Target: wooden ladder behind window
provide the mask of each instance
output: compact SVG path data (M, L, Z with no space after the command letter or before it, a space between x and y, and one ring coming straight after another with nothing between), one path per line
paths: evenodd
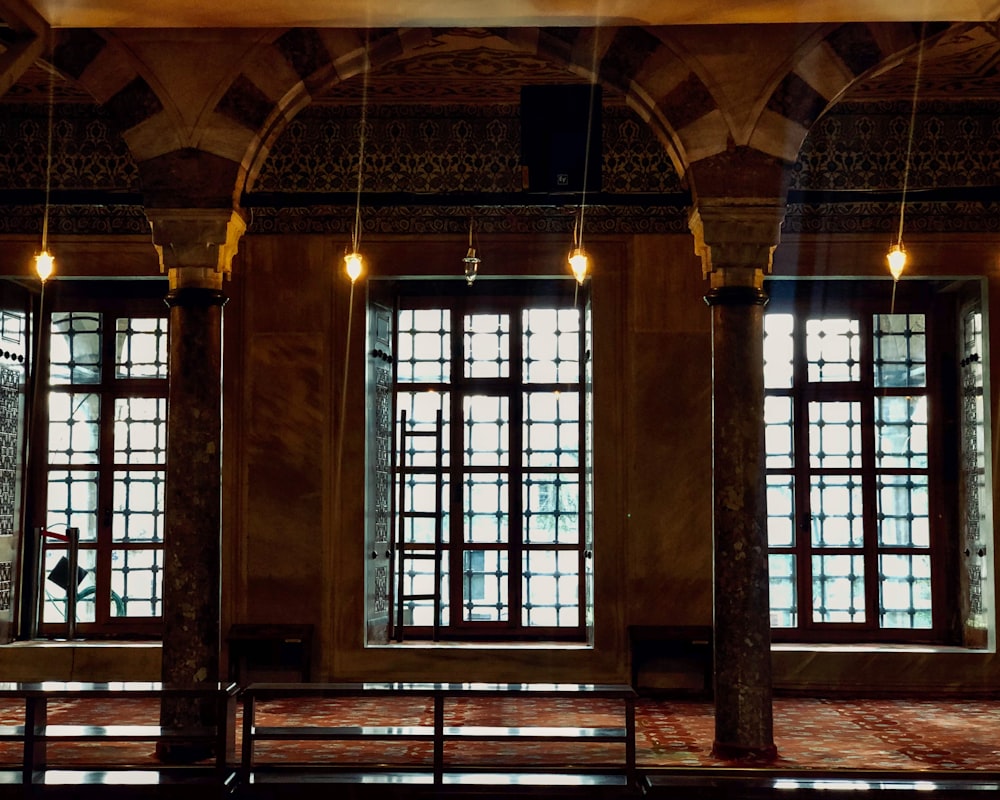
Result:
M407 423L406 410L402 411L400 419L399 457L397 462L398 504L396 516L397 532L396 540L395 623L393 631L395 640L402 642L406 627L405 610L407 602L431 600L433 604L433 639L438 642L441 624L442 556L444 552L442 495L443 489L443 433L442 411L438 409L433 427L418 428L419 423ZM407 503L407 478L411 475L432 473L435 477L435 501L433 510L414 510ZM429 593L407 593L406 584L409 565L419 561L434 561L434 591ZM407 521L417 519L432 519L434 523L433 550L406 541ZM414 466L410 447L411 439L430 438L434 441L434 466Z

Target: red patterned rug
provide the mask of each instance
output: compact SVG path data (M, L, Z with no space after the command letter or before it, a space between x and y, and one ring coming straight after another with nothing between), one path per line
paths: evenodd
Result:
M795 770L1000 771L1000 701L987 700L811 699L776 698L774 702L774 736L780 755L773 768ZM735 766L710 755L714 728L713 706L708 702L641 699L636 708L636 750L638 767L710 768ZM621 704L615 701L455 699L447 703L445 725L578 725L615 727L622 724ZM258 725L430 725L432 716L430 702L407 700L397 703L379 699L334 699L304 703L299 700L273 701L258 707ZM390 742L261 742L255 751L259 763L335 763L339 766L365 765L426 766L431 762L431 743L402 741ZM498 753L496 744L474 743L449 744L446 757L451 766L488 762L541 766L621 764L622 745L604 743L578 744L528 742L506 746ZM50 724L147 724L156 722L157 708L153 701L52 701L49 712ZM119 765L151 763L152 753L149 743L61 744L50 749L50 761L62 765ZM18 743L0 741L0 765L18 765L22 759ZM0 726L20 724L21 708L12 701L1 701ZM242 714L237 713L237 739Z

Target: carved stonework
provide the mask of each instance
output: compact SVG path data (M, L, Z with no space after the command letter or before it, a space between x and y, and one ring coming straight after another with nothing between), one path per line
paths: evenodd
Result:
M237 251L238 243L246 228L245 222L237 212L220 209L148 209L147 213L153 233L153 243L159 257L162 270L195 270L207 273L224 274L230 272L232 260ZM207 283L214 285L216 281L209 276ZM173 273L171 279L171 287L175 289Z
M780 239L780 226L784 211L784 206L759 204L751 205L716 205L703 202L691 215L690 228L695 240L695 253L701 257L705 276L712 275L712 287L733 285L759 287L764 272L770 272L773 252Z
M511 103L492 105L381 105L368 109L363 184L364 192L469 193L469 205L368 207L363 214L364 233L466 233L470 214L485 233L571 232L571 206L494 205L489 196L502 193L506 202L520 191L519 108ZM842 103L821 119L809 134L792 169L790 188L795 192L829 192L821 203L804 202L793 194L782 230L799 233L891 233L898 224L899 204L883 198L864 199L867 192L898 192L903 185L909 129L909 104L879 101ZM920 104L908 174L907 232L996 233L1000 220L984 194L995 184L995 164L1000 163L1000 100L950 103L938 100ZM56 104L53 132L52 206L49 217L50 236L148 234L138 170L124 143L100 108L89 103ZM603 113L603 193L622 196L629 205L587 207L588 233L684 233L687 229L684 190L661 143L633 110L613 104ZM303 110L277 139L254 187L256 191L355 193L360 108L320 104ZM47 113L40 103L2 103L0 131L0 234L40 234L43 216ZM354 203L323 207L306 198L299 207L253 207L251 233L350 233ZM958 193L954 201L922 197L926 189L943 189ZM78 195L63 198L63 191L102 192L95 204ZM635 193L666 198L663 205L651 201L633 205ZM962 198L963 189L980 193Z
M13 535L17 524L15 517L17 509L17 479L20 465L19 450L20 428L22 424L20 398L23 368L13 369L6 366L0 366L0 536Z
M87 189L135 192L139 190L139 175L135 162L125 143L106 114L95 105L75 104L58 104L52 111L52 145L51 190ZM45 190L49 115L46 105L2 103L0 107L0 177L0 189L24 189Z
M381 192L450 193L465 192L518 192L522 190L520 155L521 124L518 105L418 106L418 104L371 106L365 115L365 162L361 174L363 191ZM353 192L357 190L361 110L354 106L322 106L303 110L276 141L251 190L259 192ZM618 194L639 193L673 193L681 191L681 185L669 156L647 125L628 108L607 108L602 116L604 151L602 174L602 191Z
M790 188L816 190L901 190L908 169L908 189L991 186L995 183L996 164L1000 158L1000 101L985 103L952 103L938 102L922 104L913 126L913 145L908 164L906 157L910 133L910 105L906 103L844 103L814 127L805 141L792 171Z
M11 608L12 596L12 585L13 563L9 561L0 562L0 612L9 612Z

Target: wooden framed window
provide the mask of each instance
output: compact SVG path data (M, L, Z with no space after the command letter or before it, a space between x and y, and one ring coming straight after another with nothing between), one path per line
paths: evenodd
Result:
M459 639L479 638L584 640L586 636L589 539L587 520L587 305L566 283L497 281L488 291L426 294L427 284L404 287L398 297L395 318L394 396L397 452L394 504L395 519L392 626L396 637Z
M933 282L902 282L895 297L888 283L771 281L764 328L765 436L771 617L774 640L897 641L955 642L955 611L958 606L955 527L958 511L950 468L958 457L953 415L957 403L955 359L957 344L955 299Z
M39 633L59 633L66 625L69 576L66 568L67 544L62 537L70 527L79 531L76 621L76 633L85 636L155 634L159 630L162 596L164 501L166 454L168 329L163 285L158 282L152 285L80 284L53 287L46 300L40 353L48 381L39 387L38 412L45 421L35 427L45 439L35 450L45 457L35 468L34 523L52 534L42 540Z

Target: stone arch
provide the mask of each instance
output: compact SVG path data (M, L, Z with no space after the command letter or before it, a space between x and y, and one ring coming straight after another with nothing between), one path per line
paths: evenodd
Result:
M797 53L795 60L775 84L774 89L764 102L761 113L749 142L751 147L788 161L794 161L809 129L829 107L835 103L853 83L873 72L890 68L919 45L922 36L925 43L953 27L947 23L881 24L849 23L829 28L816 42L810 42Z
M73 30L61 32L52 61L111 112L143 173L143 187L154 204L238 205L239 194L251 186L273 143L296 114L324 89L398 59L415 56L434 46L435 30L427 28L375 30L293 28L284 30L227 32L224 43L205 31L204 62L214 70L195 91L176 85L176 59L193 56L190 42L150 41L150 33ZM521 52L548 60L582 77L615 89L662 142L682 180L693 179L692 165L721 159L728 150L741 149L744 161L793 163L810 126L855 80L894 63L917 44L922 26L902 23L849 23L838 26L740 26L744 37L778 36L779 63L759 81L751 108L739 120L732 99L725 96L726 70L739 69L744 53L721 59L700 53L690 28L647 27L482 29ZM178 196L170 181L193 170L203 189L199 198ZM947 23L923 27L925 37L941 34Z
M246 84L258 86L269 77L261 71L270 64L270 76L276 75L275 61L282 61L281 70L287 77L289 67L296 76L276 99L241 163L242 186L250 190L275 141L295 115L311 102L314 95L366 71L373 71L394 60L412 57L429 48L437 33L431 29L401 29L375 32L367 41L362 31L290 29L277 36L262 57L241 77ZM662 67L674 57L658 50L658 39L642 29L622 28L520 28L516 29L491 29L485 32L502 40L520 53L549 61L580 77L600 83L623 94L626 102L654 131L664 145L679 175L683 175L683 161L670 125L655 103L656 84L647 90L636 79L641 66ZM636 58L657 50L656 59ZM677 71L676 64L670 63L671 74ZM248 127L254 120L246 119Z

